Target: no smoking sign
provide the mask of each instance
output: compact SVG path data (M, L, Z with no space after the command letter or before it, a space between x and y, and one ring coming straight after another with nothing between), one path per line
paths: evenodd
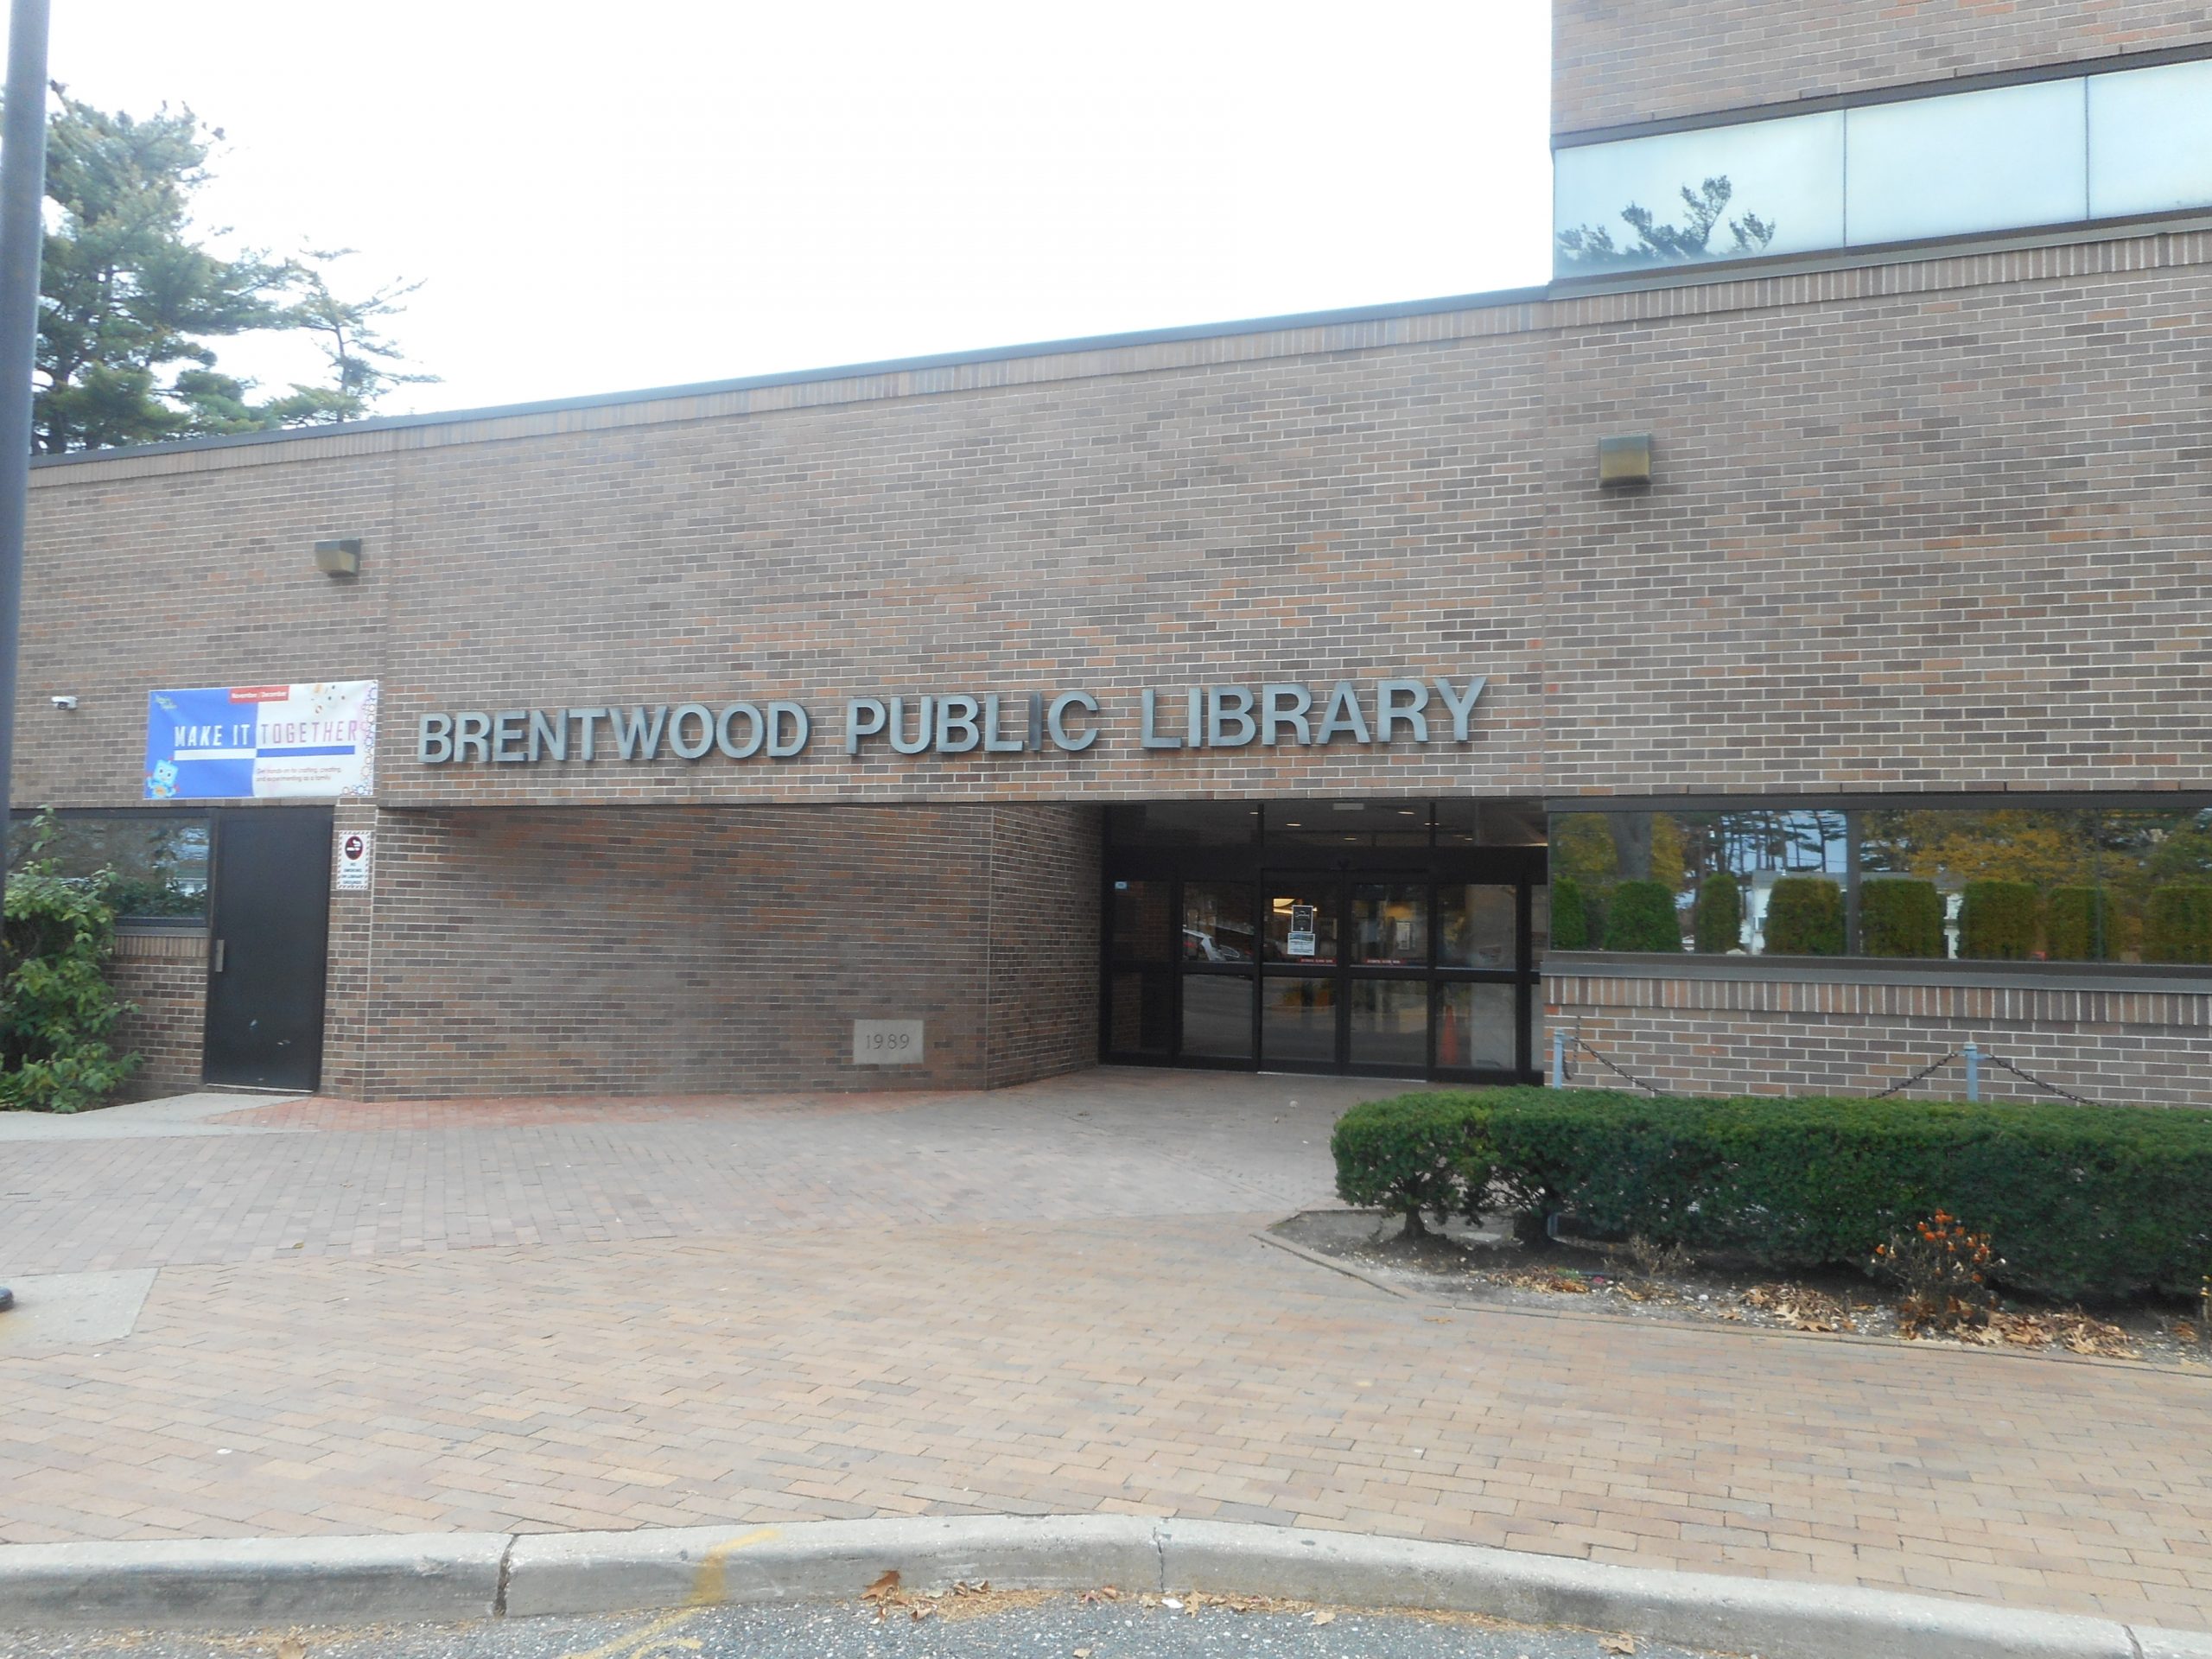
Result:
M336 887L339 892L365 892L370 887L372 842L370 832L358 830L343 833L339 841Z

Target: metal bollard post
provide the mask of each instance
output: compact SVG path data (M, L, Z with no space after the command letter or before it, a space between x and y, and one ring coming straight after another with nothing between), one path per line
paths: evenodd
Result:
M1967 1101L1977 1103L1980 1098L1980 1051L1975 1043L1969 1041L1963 1046L1963 1055L1966 1064Z
M1551 1087L1559 1088L1565 1087L1565 1034L1563 1029L1554 1028L1552 1033Z

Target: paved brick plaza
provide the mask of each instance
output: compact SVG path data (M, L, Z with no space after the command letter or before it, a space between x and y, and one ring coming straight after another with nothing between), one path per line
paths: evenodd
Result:
M200 1102L60 1120L0 1119L0 1261L9 1275L159 1268L131 1335L99 1344L36 1344L0 1323L0 1538L10 1541L406 1529L613 1527L918 1512L1123 1510L1360 1529L1630 1561L1905 1586L2185 1626L2212 1624L2212 1376L1994 1355L1437 1307L1389 1295L1252 1240L1253 1230L1330 1193L1325 1137L1334 1113L1376 1085L1340 1080L1102 1071L990 1095L413 1103Z

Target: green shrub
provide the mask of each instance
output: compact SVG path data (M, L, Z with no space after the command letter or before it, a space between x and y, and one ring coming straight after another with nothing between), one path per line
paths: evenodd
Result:
M2040 929L2040 896L2034 884L1999 880L1969 880L1964 887L1961 915L1961 957L1981 960L2027 960L2035 956Z
M113 946L114 918L99 882L63 878L34 853L32 861L9 876L0 953L5 969L3 996L0 996L0 1109L73 1112L100 1103L136 1069L137 1055L115 1055L105 1039L116 1019L124 1012L103 973Z
M2176 882L2155 887L2149 895L2145 915L2144 959L2149 963L2212 963L2212 883Z
M1675 894L1665 882L1649 880L1634 880L1619 883L1611 893L1605 933L1605 949L1616 951L1681 953L1683 944Z
M1338 1121L1331 1140L1338 1170L1338 1190L1349 1204L1404 1217L1408 1233L1420 1232L1424 1211L1440 1223L1465 1208L1465 1169L1481 1165L1488 1156L1478 1119L1463 1109L1464 1096L1412 1094L1361 1105Z
M1582 885L1571 879L1559 879L1551 883L1550 918L1552 947L1564 950L1579 950L1589 948L1592 935Z
M1784 876L1776 880L1770 892L1764 927L1764 949L1769 954L1808 956L1839 956L1844 953L1845 938L1843 896L1840 885L1828 878L1814 876Z
M2100 888L2083 887L2055 887L2049 895L2046 913L2048 957L2056 961L2104 961L2111 958L2113 916L2105 894Z
M1859 889L1860 952L1866 957L1900 958L1941 958L1946 956L1942 895L1931 880L1899 877L1867 880Z
M1423 1204L1533 1213L1566 1212L1599 1234L1746 1257L1762 1268L1865 1267L1899 1229L1942 1211L1990 1236L2009 1287L2062 1296L2196 1294L2212 1267L2212 1114L2178 1109L1827 1099L1650 1099L1614 1091L1517 1088L1433 1093L1361 1104L1339 1122L1334 1141L1340 1192L1351 1203L1370 1204L1401 1166L1421 1171ZM1456 1181L1440 1174L1440 1159L1459 1158Z
M1740 885L1734 874L1723 871L1707 877L1700 885L1692 913L1695 950L1700 953L1724 954L1740 949L1743 906Z

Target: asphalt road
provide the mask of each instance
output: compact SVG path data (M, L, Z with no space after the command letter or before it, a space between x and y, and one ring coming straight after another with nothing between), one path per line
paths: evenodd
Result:
M1270 1611L1084 1603L1071 1596L994 1599L988 1608L915 1620L907 1610L842 1604L785 1608L737 1606L588 1619L532 1619L340 1631L91 1634L84 1632L0 1633L1 1659L1609 1659L1629 1649L1617 1636L1504 1626L1455 1616ZM1717 1659L1712 1656L1637 1641L1631 1649L1643 1659Z

